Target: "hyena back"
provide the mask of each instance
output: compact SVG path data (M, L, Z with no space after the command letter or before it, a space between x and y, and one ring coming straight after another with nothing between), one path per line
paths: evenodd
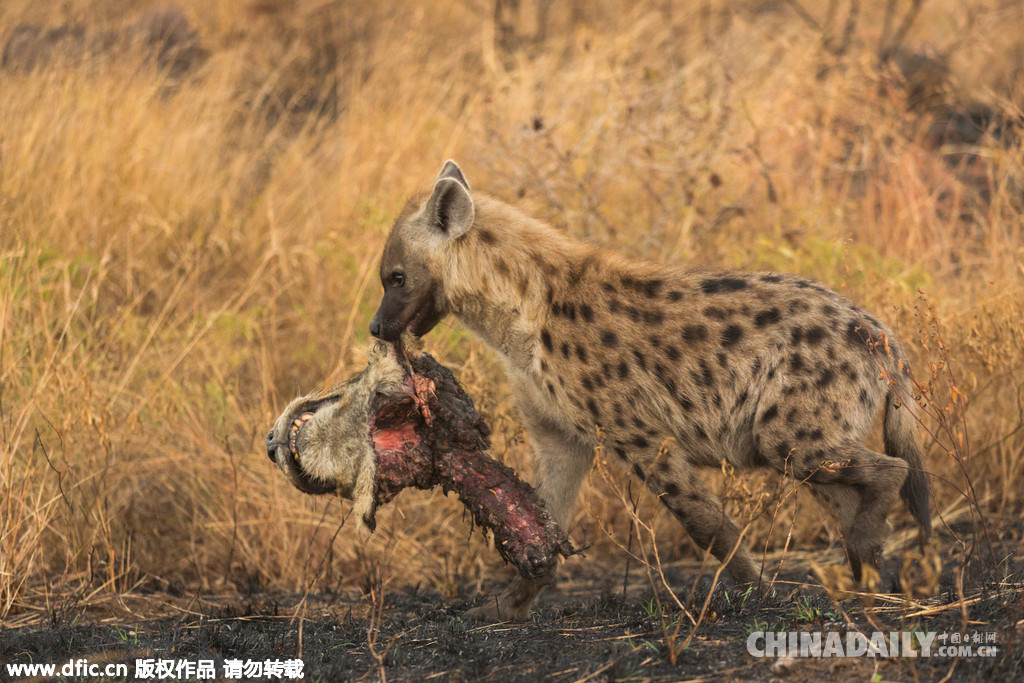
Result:
M406 328L421 336L451 313L501 355L537 459L539 492L559 523L565 526L599 443L632 469L679 520L696 543L723 562L738 543L738 530L694 473L697 466L719 467L723 460L738 468L766 467L807 482L814 493L839 519L853 573L859 581L863 562L872 562L888 532L885 516L899 493L927 537L930 530L929 495L912 414L899 405L911 395L907 361L893 333L881 322L836 293L806 278L772 273L719 272L633 261L611 251L578 242L492 197L473 192L456 164L448 161L429 196L411 200L392 228L380 263L384 297L370 328L373 335L393 340ZM479 616L524 618L544 582L514 581L497 601L478 610ZM759 581L759 570L742 546L733 555L726 569L739 583ZM884 455L862 446L876 413L884 406Z

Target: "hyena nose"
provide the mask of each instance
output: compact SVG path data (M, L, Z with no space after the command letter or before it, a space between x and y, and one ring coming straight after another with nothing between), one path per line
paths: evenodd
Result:
M272 462L276 462L276 446L274 429L272 429L268 434L265 441L268 457Z
M369 328L371 335L376 338L380 338L382 330L382 325L378 317L376 315L371 321Z

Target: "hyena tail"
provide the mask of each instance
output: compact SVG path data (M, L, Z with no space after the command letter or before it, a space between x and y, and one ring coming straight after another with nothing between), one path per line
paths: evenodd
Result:
M901 496L921 529L923 542L930 535L931 527L927 474L923 465L923 455L916 436L916 419L905 403L911 399L911 389L908 378L901 371L890 386L887 398L883 430L885 450L889 456L899 458L906 461L909 471L901 489Z

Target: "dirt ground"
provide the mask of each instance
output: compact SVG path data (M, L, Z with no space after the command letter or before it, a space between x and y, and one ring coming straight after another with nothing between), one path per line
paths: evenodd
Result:
M369 595L274 595L262 593L218 597L136 593L92 601L87 608L59 601L47 613L34 615L37 623L0 630L0 662L64 662L84 656L92 663L126 662L133 673L136 658L214 660L221 681L226 660L302 659L306 680L584 681L781 680L1021 680L1024 676L1024 560L1016 534L1009 530L997 539L999 564L975 560L969 567L961 601L956 588L956 565L944 568L937 597L905 603L899 596L878 596L873 605L853 598L834 604L821 589L781 587L767 595L716 586L694 637L683 647L692 625L662 589L656 594L645 572L633 566L624 585L624 567L588 561L546 593L528 623L485 625L463 619L465 610L483 599L472 586L462 585L454 597L410 586L385 589L383 603ZM753 631L915 631L996 633L997 655L983 658L758 658L747 653L747 636ZM692 617L699 616L711 585L711 575L699 576L697 566L674 564L662 569Z

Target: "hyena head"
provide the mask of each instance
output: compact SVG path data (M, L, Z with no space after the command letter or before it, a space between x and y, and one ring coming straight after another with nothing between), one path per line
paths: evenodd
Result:
M426 201L411 201L396 221L386 242L380 266L380 276L384 291L380 306L370 324L371 335L392 343L407 329L418 337L426 334L448 314L450 307L445 295L442 266L451 240L456 240L466 234L473 225L475 213L468 183L457 165L449 160L445 164L435 182L432 193Z

